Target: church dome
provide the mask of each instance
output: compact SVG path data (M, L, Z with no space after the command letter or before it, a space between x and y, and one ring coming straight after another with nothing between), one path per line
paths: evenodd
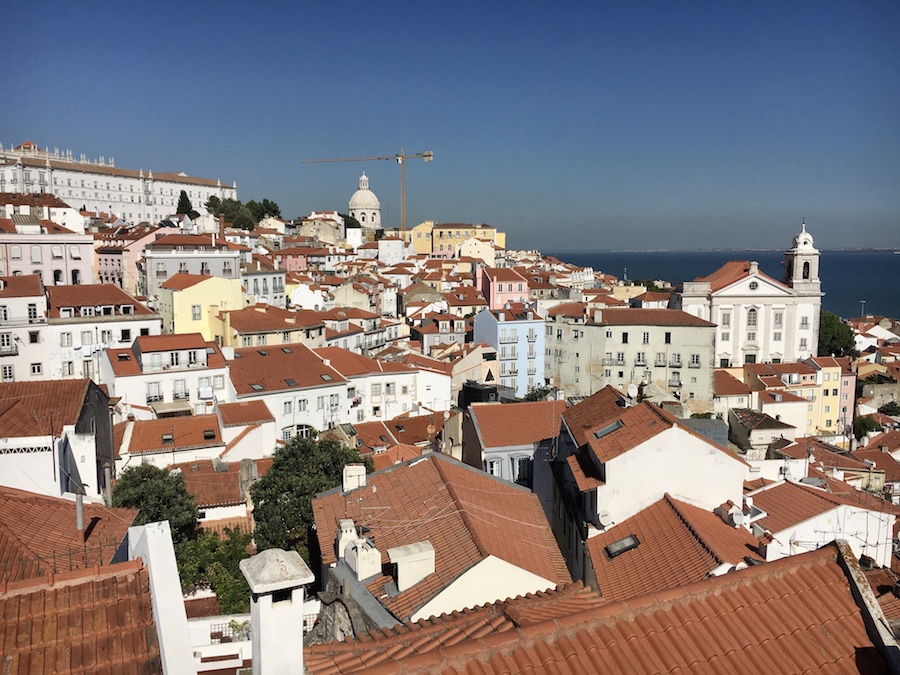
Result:
M359 182L359 188L352 196L349 203L350 211L363 211L380 210L380 203L377 197L369 188L367 176L363 173Z

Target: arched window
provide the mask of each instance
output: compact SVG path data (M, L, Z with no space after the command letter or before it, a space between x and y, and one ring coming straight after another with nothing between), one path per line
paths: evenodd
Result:
M360 216L360 222L366 222L366 218L365 213L361 213Z
M42 259L41 251L41 247L38 245L32 245L31 248L31 263L41 263Z
M752 308L748 310L747 317L747 328L757 328L757 309Z
M802 274L802 279L806 280L810 279L810 263L807 261L803 263Z

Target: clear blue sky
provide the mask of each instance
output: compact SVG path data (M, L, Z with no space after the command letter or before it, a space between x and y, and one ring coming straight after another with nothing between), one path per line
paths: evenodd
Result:
M344 211L363 169L381 201L386 225L399 222L399 168L392 163L300 165L301 158L376 155L433 150L435 161L409 163L407 182L408 221L487 222L508 231L510 247L623 249L628 248L784 247L804 216L820 247L900 245L900 7L896 0L828 2L434 2L151 2L45 3L15 3L5 11L3 89L0 143L23 142L116 158L117 165L237 181L241 200L271 198L288 218L324 208Z

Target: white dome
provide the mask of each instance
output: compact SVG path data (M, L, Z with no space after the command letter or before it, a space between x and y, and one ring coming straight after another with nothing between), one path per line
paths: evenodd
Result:
M815 250L812 236L806 231L805 222L803 222L801 232L794 237L792 242L794 250L800 249Z
M364 173L360 179L360 187L352 196L349 203L349 207L351 211L363 210L367 211L376 210L380 210L380 203L377 197L368 187L368 179Z

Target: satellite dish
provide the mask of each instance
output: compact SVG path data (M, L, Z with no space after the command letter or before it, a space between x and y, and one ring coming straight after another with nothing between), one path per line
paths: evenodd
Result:
M612 519L610 513L605 510L601 510L598 515L599 522L602 527L608 527L612 523Z
M639 392L638 387L634 383L630 383L627 388L627 393L630 398L636 398Z

